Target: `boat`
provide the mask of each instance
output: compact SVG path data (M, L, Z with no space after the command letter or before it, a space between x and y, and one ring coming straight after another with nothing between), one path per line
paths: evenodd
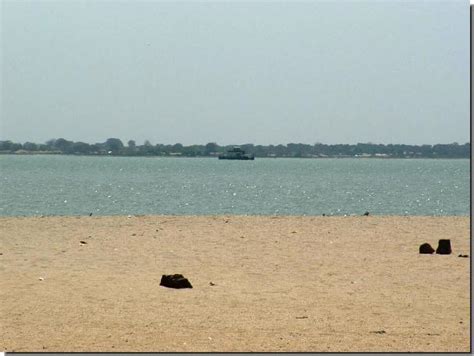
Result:
M237 146L234 146L230 151L229 149L226 153L218 155L218 159L237 160L254 160L254 157L255 158L253 154L246 154L244 150Z

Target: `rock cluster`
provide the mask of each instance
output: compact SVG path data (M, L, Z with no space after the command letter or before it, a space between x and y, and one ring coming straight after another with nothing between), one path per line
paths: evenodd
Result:
M420 245L419 249L419 253L422 254L432 254L436 252L436 254L450 254L452 253L451 244L449 239L440 239L438 243L438 247L437 247L436 251L433 249L430 244L426 243Z

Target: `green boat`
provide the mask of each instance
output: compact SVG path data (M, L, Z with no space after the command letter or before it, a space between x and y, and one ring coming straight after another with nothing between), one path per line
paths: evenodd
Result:
M237 146L234 146L230 151L229 149L226 153L218 155L218 159L237 160L254 160L254 157L255 158L253 154L246 154L244 150Z

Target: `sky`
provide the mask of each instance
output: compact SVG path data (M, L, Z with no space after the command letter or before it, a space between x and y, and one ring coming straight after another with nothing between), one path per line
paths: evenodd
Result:
M360 142L415 144L469 142L469 2L460 0L438 1L395 0L391 1L184 1L24 1L0 0L1 67L0 88L0 140L42 143L53 138L94 143L113 137L128 141L189 145L215 142L222 145L229 144L343 143L352 144Z

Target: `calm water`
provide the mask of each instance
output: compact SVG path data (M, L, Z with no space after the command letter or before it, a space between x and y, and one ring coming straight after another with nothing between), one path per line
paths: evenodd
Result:
M210 214L289 215L326 215L363 214L366 210L377 215L469 215L469 160L323 159L257 159L253 161L226 161L209 158L154 158L47 156L20 156L0 155L0 215L85 215L91 212L95 215L152 214L201 215Z

